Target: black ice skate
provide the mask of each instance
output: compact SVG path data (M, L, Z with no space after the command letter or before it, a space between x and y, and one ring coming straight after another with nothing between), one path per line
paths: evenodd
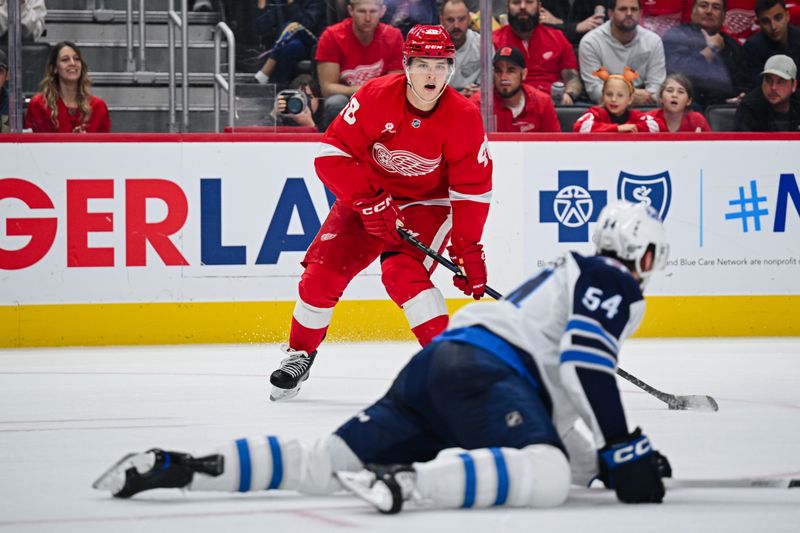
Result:
M93 483L93 489L109 491L116 498L128 498L142 491L158 488L184 488L192 481L195 471L215 477L224 472L224 457L218 454L195 458L188 454L152 449L146 452L128 454L114 464Z
M305 351L292 349L287 346L282 346L281 349L289 356L282 360L279 368L272 373L270 377L270 382L273 386L270 395L270 400L275 401L287 400L295 397L299 392L303 382L308 379L310 368L314 361L317 352L315 351L309 354Z
M336 472L337 478L345 488L372 505L380 512L386 514L397 514L402 508L403 502L409 500L422 501L416 487L416 472L413 467L405 465L396 465L389 467L369 467L374 470L364 470L360 472L348 472L342 471Z

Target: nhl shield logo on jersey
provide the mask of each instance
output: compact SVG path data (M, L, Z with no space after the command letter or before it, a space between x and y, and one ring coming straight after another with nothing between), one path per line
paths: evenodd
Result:
M617 182L617 197L636 203L642 203L653 207L658 213L662 221L666 219L671 200L671 182L668 170L656 175L636 175L621 171Z
M412 127L417 128L419 128L421 125L421 120L417 118L414 118L411 123Z
M438 167L442 159L442 155L435 159L430 159L424 158L412 152L404 150L390 150L381 143L376 142L373 146L372 153L374 160L387 171L409 177L420 176L428 174Z

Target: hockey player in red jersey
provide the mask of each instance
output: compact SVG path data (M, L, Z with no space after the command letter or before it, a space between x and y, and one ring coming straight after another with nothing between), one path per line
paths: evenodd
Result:
M631 108L634 98L634 87L631 81L638 77L637 73L626 66L622 75L609 74L607 68L603 67L592 73L604 81L601 98L602 105L592 107L576 121L573 127L573 131L582 133L595 132L618 132L622 133L649 132L663 132L667 129L662 119L654 117L636 109Z
M442 26L416 25L409 33L403 48L404 74L391 74L372 80L359 89L325 133L314 163L318 176L338 198L301 263L306 267L299 284L299 296L293 313L287 357L270 377L273 401L294 397L307 376L331 320L334 307L352 278L379 257L381 261L382 281L391 299L403 309L412 331L423 346L447 327L448 317L444 297L429 279L436 264L402 240L396 228L403 227L436 251L442 252L450 238L450 255L462 268L465 276L453 278L457 287L477 300L483 295L487 276L481 238L488 212L491 193L492 163L480 113L474 105L447 85L453 70L455 50L449 36Z

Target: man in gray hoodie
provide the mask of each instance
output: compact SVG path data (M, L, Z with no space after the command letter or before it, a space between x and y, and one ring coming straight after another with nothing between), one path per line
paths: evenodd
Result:
M579 47L580 73L588 96L594 102L600 102L603 82L592 73L604 65L611 74L622 74L626 65L641 75L635 82L634 105L656 105L659 88L666 76L665 57L661 38L655 33L640 26L639 22L641 14L639 0L609 0L608 7L609 20L597 28L587 33L581 41Z

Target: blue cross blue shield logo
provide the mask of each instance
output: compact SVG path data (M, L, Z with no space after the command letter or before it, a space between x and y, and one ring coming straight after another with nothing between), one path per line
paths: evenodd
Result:
M589 238L589 223L596 221L600 211L606 203L607 196L606 191L589 189L588 171L579 170L577 171L558 171L558 190L540 191L540 223L558 223L558 242L587 242Z
M672 189L669 172L665 171L659 174L640 176L621 171L619 175L617 187L617 197L636 203L642 203L652 206L658 213L661 220L665 220L670 206Z

